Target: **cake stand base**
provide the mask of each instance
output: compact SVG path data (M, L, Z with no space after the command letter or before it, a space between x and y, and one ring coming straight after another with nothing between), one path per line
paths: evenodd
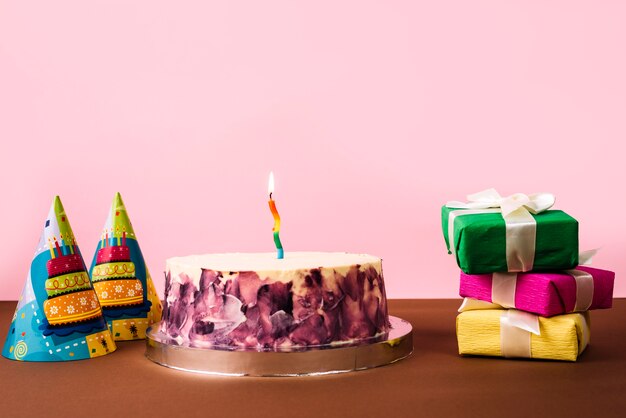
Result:
M412 326L408 322L396 317L390 317L391 329L387 337L381 340L360 345L346 346L330 345L286 352L282 351L231 350L215 348L198 348L178 345L159 331L159 324L154 324L147 332L147 344L146 357L158 364L175 369L206 374L236 376L294 376L331 374L363 370L393 363L409 356L413 349Z

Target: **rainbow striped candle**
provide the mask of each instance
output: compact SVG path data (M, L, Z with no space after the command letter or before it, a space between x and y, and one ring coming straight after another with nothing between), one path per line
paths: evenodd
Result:
M280 232L280 216L276 208L275 201L271 198L274 191L274 176L273 172L270 172L268 186L269 201L268 203L272 214L274 219L273 234L274 241L277 251L277 259L284 259L284 251L282 245L279 234Z

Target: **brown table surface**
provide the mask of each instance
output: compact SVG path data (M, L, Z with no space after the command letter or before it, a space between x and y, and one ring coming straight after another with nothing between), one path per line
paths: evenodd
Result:
M455 335L455 316L460 300L390 300L390 313L410 321L414 328L414 353L408 358L395 364L375 369L344 374L309 377L217 377L176 371L153 363L144 357L145 342L141 341L119 343L117 353L89 360L63 363L22 363L0 358L0 416L127 417L133 416L206 417L259 417L390 416L501 416L505 417L562 416L570 417L626 416L626 299L616 299L612 310L593 311L591 344L576 363L526 360L458 357ZM0 302L0 338L5 338L16 302Z

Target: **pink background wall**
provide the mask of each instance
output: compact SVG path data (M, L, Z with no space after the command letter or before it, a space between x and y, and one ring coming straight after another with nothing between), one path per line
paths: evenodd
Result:
M625 2L614 1L318 1L314 2L274 1L218 2L110 1L0 2L0 180L2 184L0 258L0 299L17 299L53 195L60 194L89 264L115 191L122 192L157 287L162 291L162 271L166 257L200 252L273 251L266 188L268 171L275 170L277 204L283 218L282 240L287 250L342 250L383 256L389 297L456 297L459 273L452 257L446 254L439 222L440 204L492 186L504 193L550 191L557 195L557 206L580 219L581 248L603 247L594 264L617 271L616 296L626 296L624 247L626 243L623 144L626 134Z

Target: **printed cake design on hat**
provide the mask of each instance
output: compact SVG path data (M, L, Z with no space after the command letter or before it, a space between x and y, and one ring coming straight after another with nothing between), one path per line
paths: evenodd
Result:
M67 216L59 198L55 197L38 244L24 289L18 303L14 317L10 327L2 354L9 359L29 361L61 361L82 359L99 356L114 351L116 347L103 316L100 304L90 282L85 265Z
M48 298L44 303L44 312L50 326L63 325L83 321L102 316L102 312L95 293L91 287L88 274L83 264L83 260L79 254L75 254L75 245L71 238L68 247L69 254L64 254L55 237L56 253L51 247L50 251L53 256L47 263L48 280L46 280L45 287Z
M145 331L149 325L160 320L162 308L138 244L135 233L120 194L118 192L115 197L101 237L91 269L91 279L102 308L106 320L113 333L113 338L117 340L129 340L145 338Z
M108 238L102 242L103 247L97 251L96 262L92 272L93 284L103 307L116 307L139 304L143 303L143 287L141 283L135 276L136 267L130 258L130 252L129 248L126 244L126 236L122 241L122 245L107 246Z

